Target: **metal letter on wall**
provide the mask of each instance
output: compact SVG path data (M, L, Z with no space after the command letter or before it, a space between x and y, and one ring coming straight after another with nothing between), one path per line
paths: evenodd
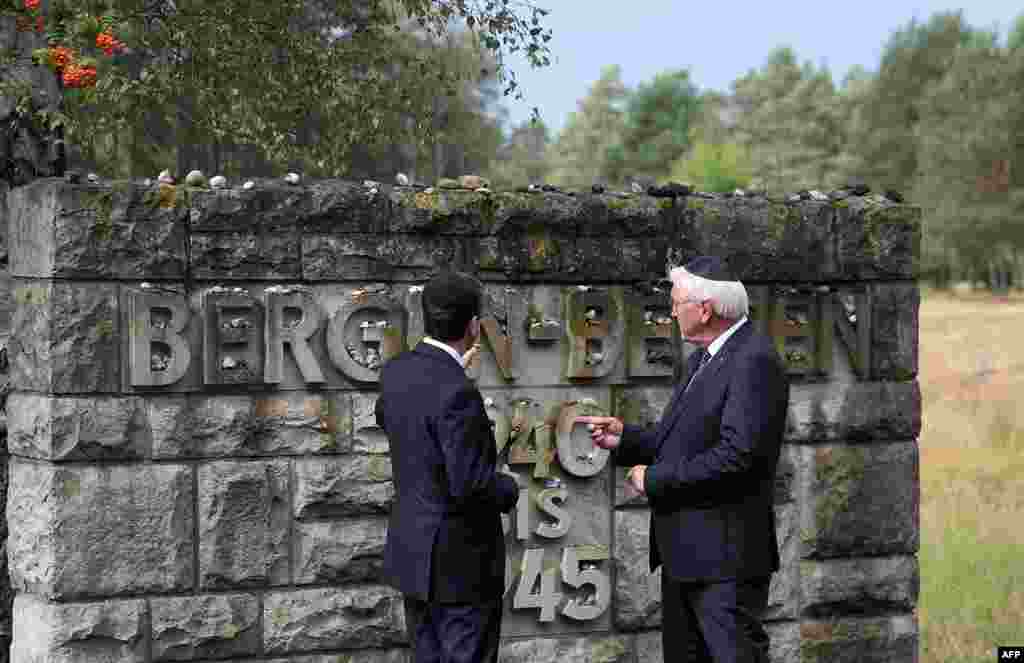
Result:
M203 363L204 381L205 385L244 384L254 385L262 383L263 365L263 340L264 326L262 302L248 293L212 288L202 294L204 349Z
M264 379L269 385L282 382L285 344L291 348L292 355L306 384L323 384L325 380L318 363L309 345L309 340L319 329L322 316L312 292L306 288L289 288L280 290L270 289L266 290L266 351Z
M584 415L601 416L606 414L594 404L577 401L569 401L563 406L559 415L556 432L557 436L557 455L560 465L569 473L578 477L589 477L598 474L604 467L610 455L610 451L595 446L590 437L585 424L574 424L575 417Z
M330 317L326 340L329 357L336 368L350 379L361 382L374 383L379 381L380 365L387 359L403 351L406 322L406 312L403 306L384 295L372 295L342 306Z
M187 373L191 360L191 351L188 341L182 334L191 316L186 297L182 295L141 291L130 291L128 297L129 321L128 360L131 385L141 387L166 386L178 381Z
M620 293L581 286L568 289L564 301L566 333L569 344L566 378L597 378L606 376L612 371L622 350L625 327L624 313Z
M668 294L660 295L632 295L627 298L627 308L629 319L627 343L627 369L629 377L672 377L675 363L673 349L675 323L671 316L671 307Z
M753 315L759 328L773 338L779 355L783 360L790 375L812 378L826 377L832 373L832 356L834 303L826 285L819 288L780 287L751 289Z

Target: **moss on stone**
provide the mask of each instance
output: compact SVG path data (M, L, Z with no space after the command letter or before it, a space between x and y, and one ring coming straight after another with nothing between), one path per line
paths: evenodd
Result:
M439 196L436 192L432 193L427 193L423 191L412 194L408 194L404 197L407 204L411 203L411 206L420 209L435 210Z
M785 236L787 229L800 223L801 219L799 210L797 208L784 205L772 205L768 216L769 222L769 231L772 237L777 241L781 241Z
M109 240L113 235L112 215L114 203L113 190L103 190L93 194L85 193L85 206L93 211L94 215L93 233L97 240Z
M622 659L627 654L627 648L625 644L621 639L615 638L609 638L595 642L592 647L591 652L591 660L595 663L614 663Z
M847 509L863 478L866 464L862 453L847 446L837 446L830 449L819 450L815 469L816 480L820 485L822 493L817 503L815 513L815 525L819 534L830 530L838 514Z
M371 457L368 462L367 471L369 478L373 481L386 481L390 479L391 475L389 459L385 457Z
M838 209L849 208L849 203L845 199L841 199L832 202L833 208Z
M687 208L691 210L700 210L705 208L705 202L702 198L688 197L687 202Z
M656 204L660 209L665 210L672 209L674 206L674 200L671 198L657 198Z

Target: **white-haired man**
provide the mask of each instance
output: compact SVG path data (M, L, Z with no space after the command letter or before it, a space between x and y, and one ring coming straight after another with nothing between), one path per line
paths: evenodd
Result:
M755 331L747 320L748 302L745 286L730 277L719 258L701 257L670 271L672 311L684 339L699 348L690 355L688 376L679 384L656 429L646 430L611 417L580 417L578 421L590 424L595 445L612 450L614 465L631 467L626 479L633 489L646 495L651 506L650 571L662 565L662 605L664 661L767 662L769 640L761 623L772 573L780 567L774 515L774 479L784 433L789 393L788 379L771 339Z

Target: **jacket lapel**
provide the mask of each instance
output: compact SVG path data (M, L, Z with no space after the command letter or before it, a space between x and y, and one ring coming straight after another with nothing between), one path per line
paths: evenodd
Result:
M716 376L728 362L735 349L743 344L751 332L753 326L749 320L732 334L699 374L695 376L690 389L682 392L683 387L679 388L677 396L674 400L663 426L659 431L659 438L656 445L659 451L676 421L686 409L686 403L694 398L701 384L706 384L712 377ZM692 358L699 353L691 354L691 374L697 364Z
M464 371L459 363L451 356L439 348L427 343L419 342L412 352L438 362L451 370L458 371L461 375L465 375Z

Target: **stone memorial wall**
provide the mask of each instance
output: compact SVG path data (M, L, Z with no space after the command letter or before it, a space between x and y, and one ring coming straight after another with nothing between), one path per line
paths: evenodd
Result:
M483 351L469 371L482 390L499 446L510 445L512 469L527 480L515 512L504 519L508 546L502 662L661 662L659 577L648 573L648 509L623 493L623 474L571 419L579 412L611 413L637 423L656 423L688 352L670 316L665 267L704 253L723 256L750 291L754 324L773 336L793 379L787 436L777 478L777 514L783 569L774 577L767 616L774 662L917 660L919 391L916 379L920 210L869 194L835 193L829 201L737 197L438 191L332 181L300 186L263 182L248 190L72 184L49 178L12 190L8 198L10 271L14 302L10 342L8 560L14 599L11 658L14 663L209 661L396 663L410 661L401 597L378 577L393 491L388 443L373 415L379 364L422 338L421 285L442 268L477 274L486 286Z

